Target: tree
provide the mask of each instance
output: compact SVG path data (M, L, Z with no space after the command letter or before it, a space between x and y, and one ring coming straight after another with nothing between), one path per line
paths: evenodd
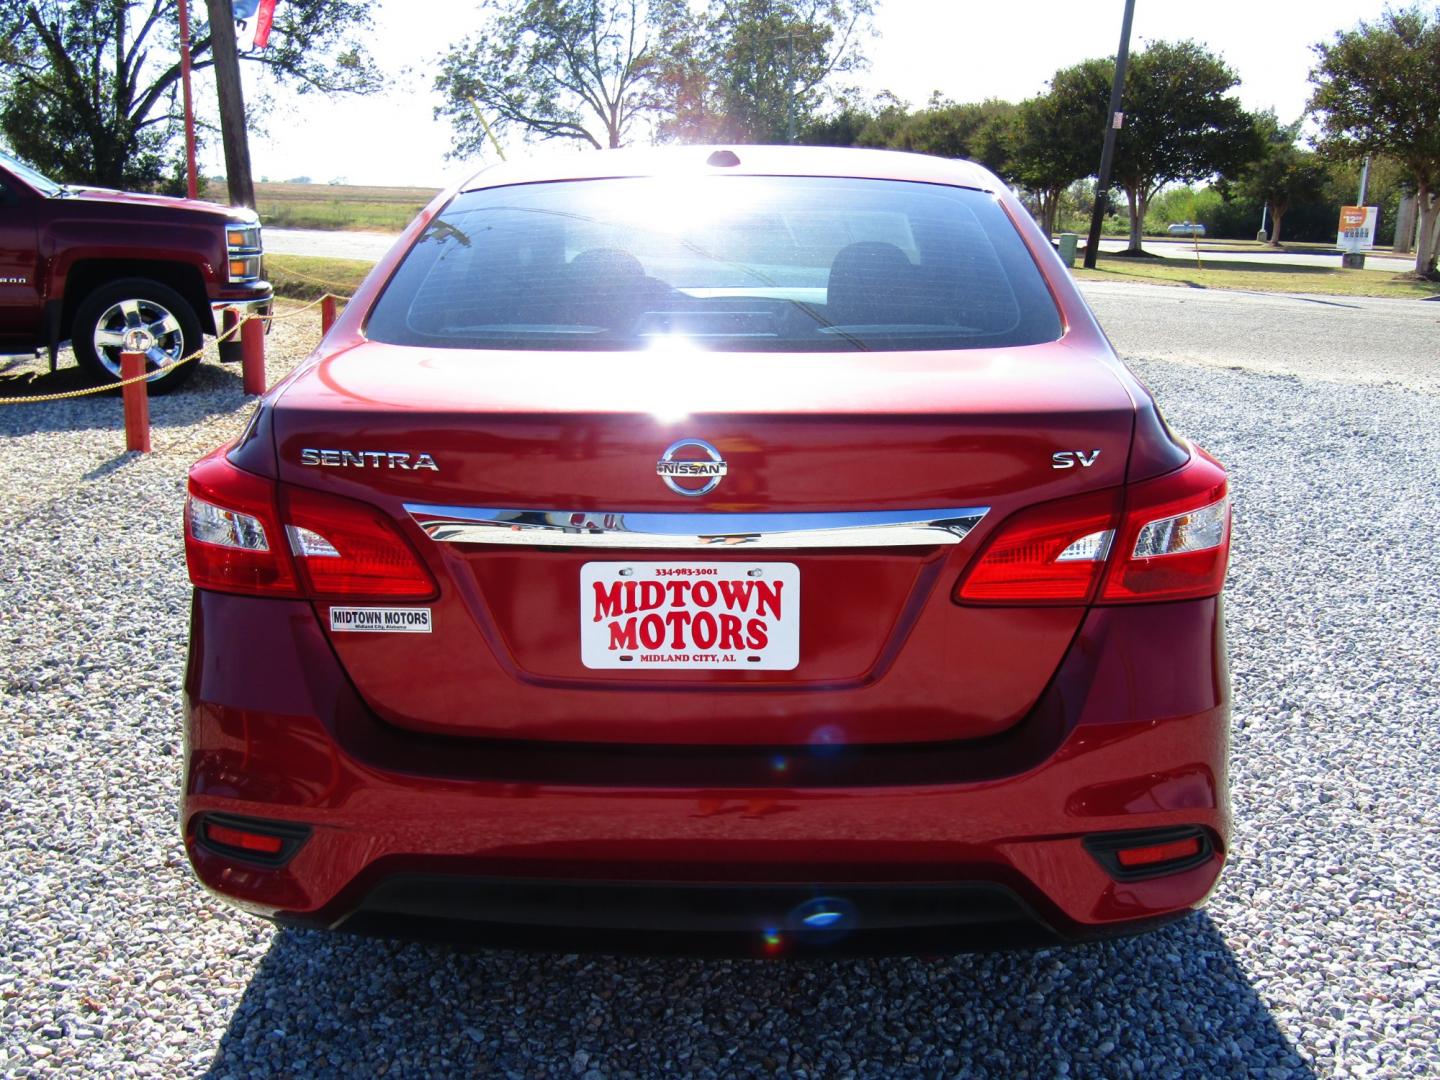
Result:
M933 94L927 108L912 112L889 92L882 92L867 106L847 99L838 110L808 121L800 130L796 141L808 145L851 146L896 149L945 157L973 160L1002 175L1007 169L1011 142L1010 128L1018 108L1012 103L993 98L977 103L957 103Z
M1129 253L1142 252L1143 223L1148 202L1161 187L1170 183L1192 183L1209 177L1234 173L1257 155L1254 123L1235 98L1227 96L1240 80L1220 58L1192 41L1175 42L1151 42L1130 60L1124 87L1124 125L1117 138L1113 176L1126 193L1130 215ZM1104 121L1092 133L1097 142Z
M862 69L866 63L858 44L870 26L874 0L716 0L700 15L690 14L677 33L677 47L670 52L665 77L667 118L660 126L661 137L688 142L730 142L773 143L790 141L821 114L832 78ZM684 0L677 0L675 7L685 9Z
M446 98L434 115L448 118L459 138L450 156L484 155L490 136L487 124L498 134L516 128L528 137L574 139L596 148L621 146L640 118L659 109L657 82L664 15L675 11L671 4L647 4L642 0L500 0L488 27L445 52L434 85Z
M869 121L861 131L854 145L865 148L883 149L898 146L902 140L901 132L910 120L912 114L906 103L889 91L882 91L872 102Z
M989 99L976 103L958 103L942 99L937 93L932 98L928 107L913 114L901 125L892 147L945 157L973 160L996 172L1005 172L1009 157L1009 127L1017 111L1017 106L1007 100Z
M1320 61L1310 77L1315 86L1309 109L1319 117L1323 129L1322 150L1337 157L1353 160L1367 154L1392 157L1407 169L1415 185L1421 218L1420 241L1416 250L1415 274L1427 277L1436 276L1437 247L1440 243L1440 6L1428 15L1419 6L1403 11L1388 11L1373 23L1360 22L1354 30L1338 32L1333 41L1314 46Z
M796 142L803 145L834 147L852 147L862 145L861 140L876 120L875 114L861 106L848 102L838 109L823 116L809 118L798 130Z
M1110 75L1103 60L1093 60L1056 72L1047 94L1022 102L1010 127L1007 177L1032 192L1038 201L1040 226L1048 233L1053 233L1061 194L1073 184L1094 173L1099 162L1095 132L1103 127L1108 100Z
M115 187L153 187L168 173L179 173L181 155L177 148L181 121L177 100L179 76L177 5L171 0L0 0L0 131L16 153L63 180ZM270 48L242 56L302 92L366 92L379 88L379 78L367 54L352 41L370 27L370 6L360 0L287 0L277 6ZM192 65L198 70L212 66L210 25L202 20L193 28Z
M1281 125L1272 110L1255 115L1256 137L1261 154L1240 172L1236 186L1239 193L1268 207L1270 246L1279 246L1283 219L1292 204L1317 199L1323 191L1328 177L1327 170L1314 152L1296 146L1301 123L1298 119L1290 125Z

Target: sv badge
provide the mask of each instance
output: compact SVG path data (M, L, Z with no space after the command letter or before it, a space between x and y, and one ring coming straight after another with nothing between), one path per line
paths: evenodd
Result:
M1083 451L1060 451L1052 454L1052 469L1069 469L1075 467L1077 463L1083 468L1089 468L1095 464L1101 452L1098 448L1087 453Z

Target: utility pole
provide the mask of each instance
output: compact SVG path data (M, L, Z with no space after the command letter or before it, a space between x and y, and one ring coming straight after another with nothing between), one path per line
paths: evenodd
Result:
M787 37L788 52L787 67L787 143L791 145L795 144L797 137L795 81L795 46L793 30Z
M252 208L256 205L247 136L243 93L231 0L206 0L210 21L211 43L217 87L227 180L231 204Z
M198 198L195 131L191 79L191 52L189 22L189 0L179 0L178 4L182 82L187 178L187 197L192 200Z
M1108 197L1116 137L1123 121L1121 108L1135 0L1126 0L1109 106L1090 229L1083 266L1094 270L1098 254L1102 225L1108 206Z
M770 43L787 42L787 57L785 71L787 97L786 104L786 143L793 145L797 140L797 105L795 89L795 30L791 29L785 33L766 40Z

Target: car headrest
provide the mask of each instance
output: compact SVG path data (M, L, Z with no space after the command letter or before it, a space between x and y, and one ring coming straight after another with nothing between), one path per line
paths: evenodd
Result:
M865 241L851 244L841 249L834 258L829 273L827 293L827 314L833 324L842 325L894 323L912 321L916 267L898 246L885 242Z
M592 248L577 253L570 261L568 265L571 272L593 275L596 280L610 279L643 279L645 275L644 267L636 256L624 250L611 248Z

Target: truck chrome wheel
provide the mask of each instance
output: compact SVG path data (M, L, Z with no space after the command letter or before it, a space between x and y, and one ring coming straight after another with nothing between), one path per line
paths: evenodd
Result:
M118 378L121 370L120 357L130 332L138 330L148 332L148 344L143 350L149 362L157 369L151 379L163 376L166 369L184 356L184 335L179 321L173 313L155 301L147 299L125 299L112 304L99 316L93 335L95 354L104 367Z
M179 363L203 344L205 335L193 301L166 283L139 277L111 281L92 289L76 307L69 335L76 360L89 377L100 384L120 381L121 353L128 348L144 354L151 370L145 383L150 394L166 393L184 384L194 373L199 363Z

